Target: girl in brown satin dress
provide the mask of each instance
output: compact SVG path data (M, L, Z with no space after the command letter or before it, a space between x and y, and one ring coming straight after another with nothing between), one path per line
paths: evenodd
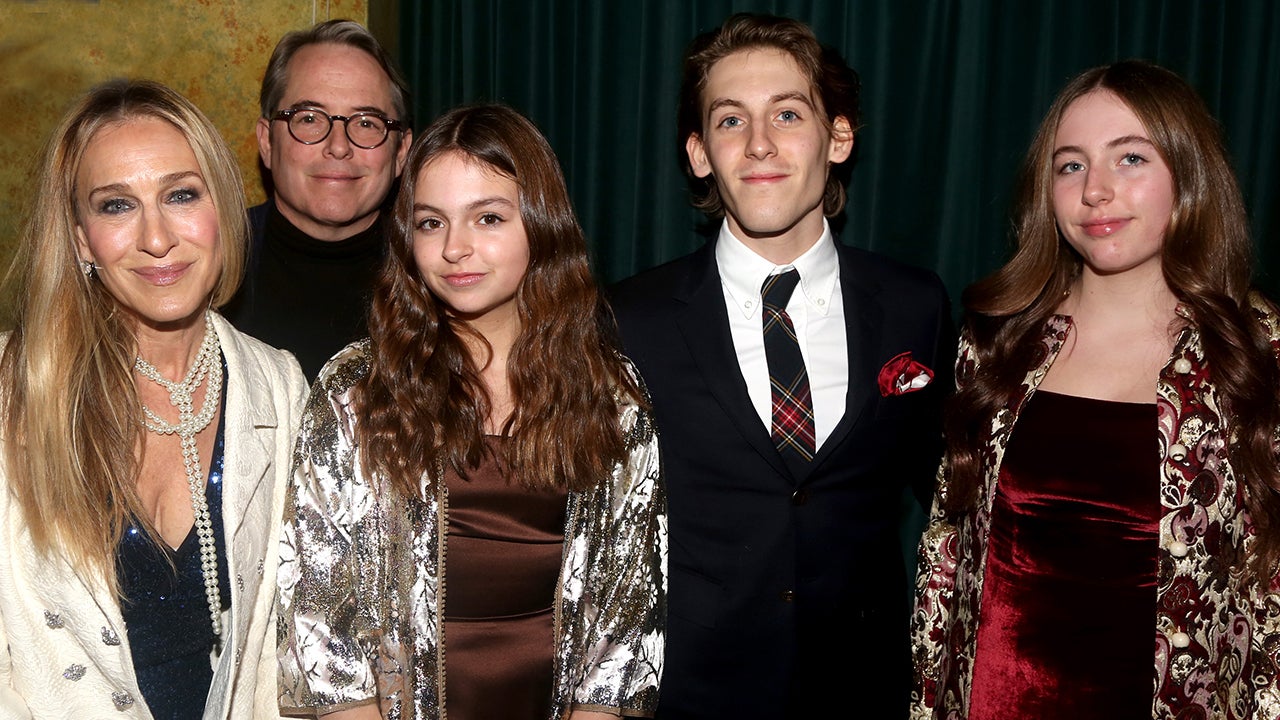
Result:
M281 580L282 706L333 718L404 718L466 720L560 720L653 715L661 673L666 580L665 506L656 435L639 378L610 342L608 318L587 264L585 240L572 211L556 158L533 124L506 106L474 106L451 110L426 129L409 153L386 264L373 297L369 340L347 347L322 370L305 413L293 488L287 506Z

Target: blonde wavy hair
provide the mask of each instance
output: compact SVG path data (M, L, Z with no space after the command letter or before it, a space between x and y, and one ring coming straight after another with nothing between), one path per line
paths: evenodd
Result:
M210 306L219 307L234 295L243 274L248 229L241 179L235 158L210 121L190 101L162 84L144 80L116 80L94 87L65 114L40 156L33 197L5 283L11 301L13 326L0 361L0 408L3 412L5 477L38 551L47 555L63 554L74 566L98 572L107 586L116 592L115 555L119 538L135 516L147 523L136 490L142 419L132 368L136 352L135 329L102 284L81 272L75 241L78 222L75 182L87 147L99 131L146 117L169 122L185 136L197 160L218 214L221 272L210 297Z

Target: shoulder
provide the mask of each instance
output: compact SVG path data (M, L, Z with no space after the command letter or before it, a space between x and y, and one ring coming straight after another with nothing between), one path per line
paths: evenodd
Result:
M694 252L641 272L607 287L605 293L610 302L616 308L625 309L636 306L647 306L656 301L661 301L672 297L689 285L696 272L706 261L711 243Z
M942 300L947 298L946 288L937 273L932 270L900 261L880 253L843 244L837 242L836 247L841 259L842 268L847 269L854 283L873 283L885 292L922 294L934 300Z
M291 382L306 382L297 360L292 353L272 346L235 328L231 323L219 314L214 313L214 323L229 366L252 366L272 379L282 379Z
M371 339L365 338L348 345L339 351L326 362L317 376L313 389L313 394L335 397L347 394L358 382L368 375L372 356Z
M1272 340L1280 340L1280 309L1274 301L1259 291L1249 292L1248 301L1254 315Z

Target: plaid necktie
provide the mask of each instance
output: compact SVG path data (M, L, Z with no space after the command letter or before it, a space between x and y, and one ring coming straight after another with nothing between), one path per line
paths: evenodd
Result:
M762 285L763 313L762 317L765 349L770 378L772 402L772 417L771 436L777 448L793 471L802 471L813 456L816 448L813 410L809 381L793 324L784 308L799 281L799 273L793 269L785 273L769 276Z

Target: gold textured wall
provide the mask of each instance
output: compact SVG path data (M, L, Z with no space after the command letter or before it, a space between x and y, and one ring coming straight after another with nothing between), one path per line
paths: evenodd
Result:
M257 99L262 73L275 43L283 33L331 18L349 18L367 24L369 0L196 0L180 3L145 0L0 0L0 104L4 125L0 135L0 268L8 268L21 217L32 187L35 156L64 111L77 96L96 83L118 77L144 77L164 82L190 98L210 117L239 157L250 205L263 200L253 128L258 114Z

